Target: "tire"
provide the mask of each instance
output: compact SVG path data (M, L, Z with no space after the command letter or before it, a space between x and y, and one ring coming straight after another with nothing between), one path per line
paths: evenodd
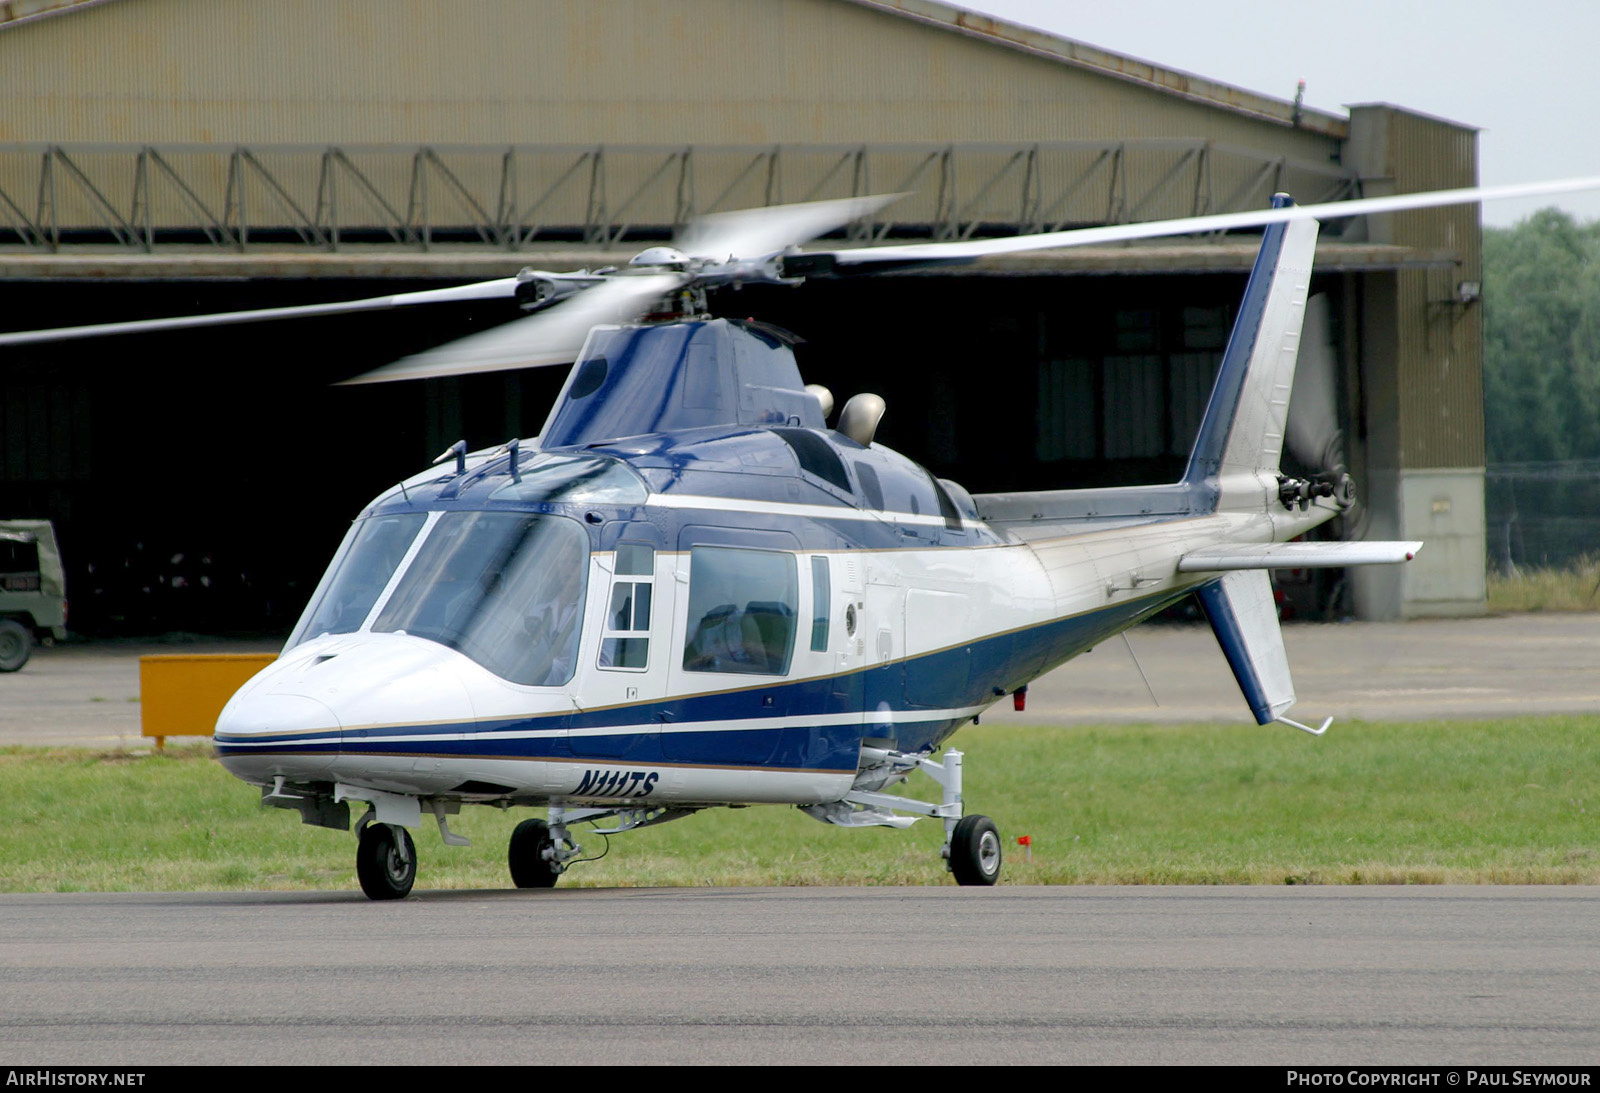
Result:
M545 849L554 845L547 822L537 819L522 821L513 831L508 845L508 862L513 883L518 888L549 888L555 885L561 872L542 856Z
M374 821L361 831L356 859L357 873L362 891L372 900L402 899L411 892L417 873L417 860L413 841L405 828Z
M950 867L959 886L991 886L997 883L1001 870L1002 860L1001 842L996 825L987 816L971 815L959 821L952 834L950 850Z
M13 619L0 619L0 672L14 672L22 668L27 662L30 656L33 642L32 635L29 629Z

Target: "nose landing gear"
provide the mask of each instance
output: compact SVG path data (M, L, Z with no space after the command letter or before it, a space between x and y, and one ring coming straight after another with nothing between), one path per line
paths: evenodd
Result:
M413 841L404 827L383 823L368 823L360 829L356 862L358 879L363 892L372 900L402 899L411 892L417 873L417 859Z

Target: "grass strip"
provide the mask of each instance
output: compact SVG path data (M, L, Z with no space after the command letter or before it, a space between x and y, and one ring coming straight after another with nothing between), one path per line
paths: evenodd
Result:
M1493 613L1566 612L1592 612L1600 609L1600 558L1585 555L1564 568L1524 568L1511 573L1489 573L1487 580L1487 609Z
M994 817L1006 841L1005 884L1600 883L1600 839L1586 809L1600 801L1600 716L1517 720L1385 724L1350 722L1315 740L1278 727L1198 725L1055 728L976 726L957 735L966 759L967 807ZM260 809L255 790L233 779L202 749L143 754L15 748L0 750L0 774L9 822L0 828L0 890L11 892L354 889L352 835L300 825L294 812ZM907 831L838 829L818 823L790 808L713 809L677 822L612 837L610 854L569 871L562 886L815 885L951 884L938 856L942 827L926 819ZM471 807L450 823L473 847L443 847L428 824L417 832L422 888L506 888L505 842L516 822L538 812ZM605 849L606 839L579 834L590 854ZM917 775L910 787L932 798L933 785ZM1031 863L1013 840L1032 836Z

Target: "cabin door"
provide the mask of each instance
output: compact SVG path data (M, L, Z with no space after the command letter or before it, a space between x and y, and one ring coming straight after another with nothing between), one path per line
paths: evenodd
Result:
M666 552L658 529L647 523L614 521L602 529L602 550L592 556L588 606L590 639L583 645L589 660L577 698L582 708L573 714L568 742L574 757L651 763L660 759L658 712L668 693L669 662L671 658L674 594L673 557Z

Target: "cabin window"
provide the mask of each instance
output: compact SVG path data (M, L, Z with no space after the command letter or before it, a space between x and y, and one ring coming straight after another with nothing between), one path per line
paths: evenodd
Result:
M649 632L651 621L655 565L653 548L645 544L619 543L616 550L615 569L602 638L599 664L603 668L643 671L648 667Z
M373 625L373 631L403 633L433 641L459 651L499 677L524 685L551 686L567 683L574 672L581 628L588 557L588 538L578 522L564 517L503 512L447 512L438 520Z
M326 588L297 630L298 638L290 644L328 634L350 633L358 630L402 561L425 520L421 512L370 517L354 527L345 547L331 568Z
M826 440L815 433L804 429L790 428L779 428L773 430L794 452L801 469L822 479L843 492L850 493L851 488L842 459Z
M829 561L825 556L813 556L812 561L812 576L813 614L810 649L816 652L827 652L829 640L829 617L831 598Z
M715 547L693 547L691 556L687 641L683 659L684 671L779 675L788 673L795 639L798 604L796 556L781 552Z

